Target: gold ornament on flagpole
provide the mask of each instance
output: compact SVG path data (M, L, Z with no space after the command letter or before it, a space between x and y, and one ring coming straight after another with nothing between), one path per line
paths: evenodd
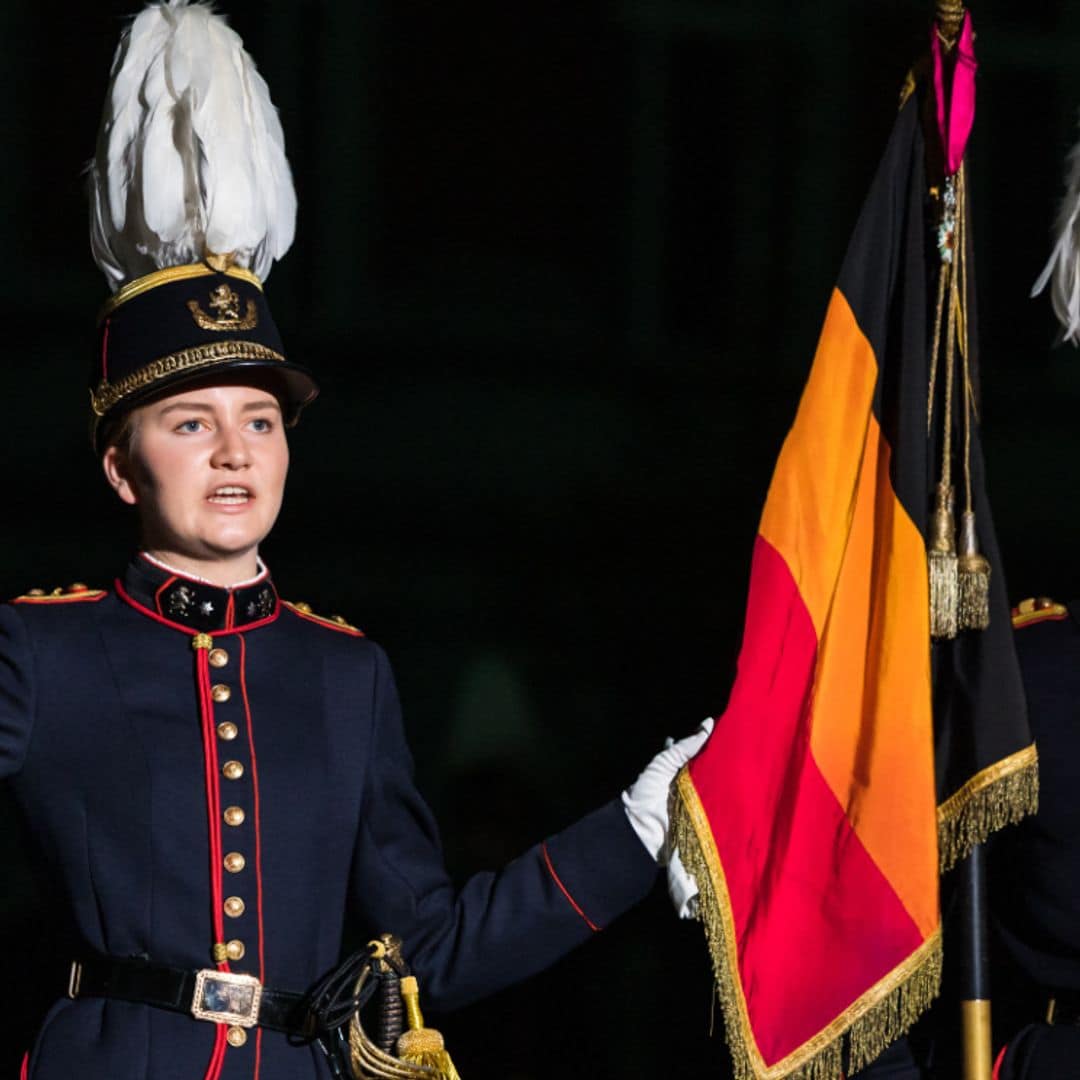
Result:
M947 49L954 47L961 28L966 9L961 0L937 0L936 9L936 19L938 30L943 42Z

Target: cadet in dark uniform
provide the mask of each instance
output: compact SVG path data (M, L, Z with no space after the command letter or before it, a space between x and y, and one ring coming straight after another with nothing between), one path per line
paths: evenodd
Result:
M988 846L992 976L992 1016L996 1080L1075 1080L1080 1071L1080 755L1080 606L1067 607L1047 599L1025 600L1013 612L1015 641L1028 703L1031 731L1040 755L1039 812L995 834ZM916 1067L906 1040L863 1074L874 1080L895 1076L910 1080L923 1075L949 1080L959 1073L959 1011L947 996L922 1026L924 1037L935 1027L930 1063L926 1073Z
M0 778L8 779L80 939L70 970L23 1066L30 1080L192 1080L197 1077L290 1080L330 1076L325 1059L303 1040L300 995L338 961L347 905L367 932L399 935L430 1003L458 1006L538 971L600 930L651 889L664 839L667 785L704 735L661 753L630 791L495 873L477 874L456 892L444 870L435 823L415 787L391 669L381 649L343 619L284 602L257 551L280 506L288 459L285 430L317 393L311 373L285 358L260 282L290 241L295 204L277 120L262 82L235 35L206 9L176 1L144 10L120 47L93 177L95 255L116 290L102 315L91 388L95 442L111 486L139 512L143 546L109 589L35 590L0 608Z
M1015 639L1028 702L1030 726L1040 757L1039 813L996 836L990 852L992 918L994 933L993 1025L996 1043L1005 1044L997 1060L998 1077L1049 1080L1080 1077L1080 638L1080 603L1064 606L1044 599L1024 601L1014 612ZM1048 289L1063 341L1080 346L1080 232L1076 229L1080 207L1079 147L1074 146L1066 162L1066 191L1056 219L1053 251L1033 290L1033 295Z
M1016 643L1028 701L1031 730L1040 754L1040 801L1038 813L995 837L990 853L991 913L994 935L993 1025L999 1051L998 1074L1001 1078L1053 1080L1080 1077L1080 681L1080 626L1077 605L1066 606L1045 599L1024 601L1015 611Z

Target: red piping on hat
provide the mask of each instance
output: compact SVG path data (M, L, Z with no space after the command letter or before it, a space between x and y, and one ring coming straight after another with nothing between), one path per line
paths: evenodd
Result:
M111 318L107 318L105 322L103 332L101 358L102 378L106 382L108 378L107 357L107 350Z

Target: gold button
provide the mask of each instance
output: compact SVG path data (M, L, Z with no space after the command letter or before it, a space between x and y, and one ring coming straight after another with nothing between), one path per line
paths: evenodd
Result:
M220 739L224 741L230 741L236 738L238 734L238 728L233 722L222 722L217 727L217 733Z
M242 1027L232 1026L227 1030L227 1040L230 1046L238 1048L244 1046L248 1037L246 1032Z
M312 614L312 609L309 603L303 602L298 602L293 606L300 612L306 614Z
M231 697L231 691L230 687L224 684L215 684L212 688L212 697L215 703L226 703Z
M88 586L84 583L76 582L78 583L73 583L68 586L68 592L73 594L89 592Z
M236 852L230 852L224 858L224 866L227 871L231 873L238 873L242 871L246 865L246 861L243 855Z
M228 653L223 649L219 647L212 648L208 655L208 661L210 665L216 668L223 668L228 664L229 658Z
M245 954L245 947L242 941L234 939L228 942L226 949L229 960L236 961L241 960Z
M27 591L29 592L26 594L31 597L42 597L46 595L44 589L38 588L34 588Z
M229 806L224 812L224 819L227 825L236 827L242 825L245 819L245 814L242 808L235 806Z
M225 763L222 769L224 776L230 780L238 780L244 775L244 767L239 761L231 760Z
M232 918L238 918L242 916L247 908L241 897L231 896L224 901L223 907L226 915Z

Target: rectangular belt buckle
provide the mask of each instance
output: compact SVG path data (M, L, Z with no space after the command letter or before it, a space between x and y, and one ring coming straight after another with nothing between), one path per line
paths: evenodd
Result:
M217 971L212 969L204 969L197 972L191 1011L195 1019L244 1027L252 1027L257 1024L262 991L262 985L256 977Z

